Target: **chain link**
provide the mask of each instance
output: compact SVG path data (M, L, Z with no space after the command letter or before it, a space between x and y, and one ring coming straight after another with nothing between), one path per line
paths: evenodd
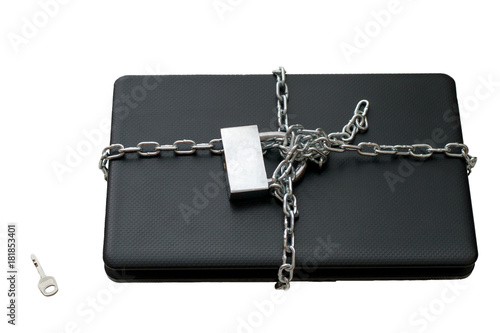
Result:
M278 271L278 281L276 285L276 289L288 290L293 277L296 258L294 231L296 221L299 215L296 197L293 192L293 184L303 172L309 160L321 166L326 162L331 152L342 153L349 151L354 151L361 155L373 157L380 155L388 155L405 156L420 159L428 159L435 153L465 160L469 175L478 158L470 156L468 147L462 143L449 143L439 149L426 144L398 145L382 145L371 142L350 143L358 133L366 131L368 127L367 113L369 108L369 103L366 99L358 102L351 118L340 132L333 132L328 134L320 128L313 130L304 129L300 124L288 126L288 87L286 83L286 71L282 66L272 72L276 77L276 88L278 127L279 131L285 132L285 136L266 138L262 142L263 155L270 149L278 149L283 159L273 173L269 187L272 195L282 202L284 222L282 263ZM209 150L215 154L223 154L221 139L214 139L207 143L197 143L192 140L177 140L171 145L161 145L157 142L151 141L140 142L137 146L125 148L122 144L112 144L103 149L98 168L102 170L107 181L108 175L108 161L121 158L127 153L137 153L141 156L148 157L156 156L163 151L171 151L180 155L192 155L198 150Z
M212 139L209 143L197 143L192 140L177 140L171 145L161 145L157 142L151 141L146 141L138 143L135 147L125 147L121 144L113 144L108 146L103 149L99 163L99 169L103 172L105 181L107 180L109 171L108 170L108 161L115 159L122 158L127 153L136 153L141 156L146 157L150 157L158 155L163 151L172 151L176 154L181 155L191 155L200 150L208 150L215 154L222 154L223 151L222 146L222 139Z
M359 101L354 110L353 116L347 123L340 132L333 132L328 134L320 128L313 130L304 129L301 125L288 125L286 110L288 99L288 88L285 82L285 70L281 67L273 72L277 79L276 94L277 98L279 130L287 132L283 142L267 143L265 148L279 148L283 159L273 173L272 180L270 187L271 193L283 203L284 221L283 250L282 263L278 271L278 281L275 285L276 289L288 290L293 277L296 253L294 245L294 227L295 221L298 217L297 201L293 191L292 185L296 175L295 171L297 167L303 167L307 161L311 161L321 166L325 163L330 152L342 153L346 151L356 151L359 155L374 157L380 155L389 155L408 156L419 159L427 159L435 153L443 153L450 157L465 158L468 174L476 164L477 158L469 155L467 145L460 143L448 143L442 148L434 148L427 144L399 145L381 145L371 142L361 142L356 145L350 144L357 134L368 129L367 113L369 108L369 103L366 99ZM283 104L286 108L283 113Z
M340 140L347 143L353 140L357 133L366 131L368 129L368 125L367 114L369 106L369 102L366 100L362 100L358 102L355 108L353 116L349 121L343 128L341 132L333 132L328 135L328 139L332 141L336 140Z
M273 73L276 77L276 87L277 107L278 129L285 132L288 130L288 114L287 116L288 108L288 98L289 94L288 90L288 86L286 82L286 72L283 67L279 67L278 69L273 71Z

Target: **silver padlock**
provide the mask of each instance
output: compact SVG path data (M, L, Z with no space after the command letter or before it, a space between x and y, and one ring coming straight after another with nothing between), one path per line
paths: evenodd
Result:
M221 128L221 134L224 158L224 165L226 172L230 196L230 200L267 195L270 184L272 180L267 178L264 162L261 141L267 140L273 138L285 138L285 132L267 132L259 133L257 125L244 126ZM306 163L303 163L296 171L296 179L300 178L305 170Z

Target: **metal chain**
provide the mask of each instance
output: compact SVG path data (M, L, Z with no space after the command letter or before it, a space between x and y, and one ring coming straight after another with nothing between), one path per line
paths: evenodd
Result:
M352 117L340 132L333 132L328 134L320 128L313 130L304 129L300 124L288 126L288 87L286 83L286 71L282 66L272 72L276 77L277 114L279 131L285 132L285 136L266 138L262 143L263 155L271 148L278 148L283 159L273 173L270 185L271 194L281 201L284 215L284 222L282 264L279 268L276 289L288 290L294 274L296 253L294 242L294 233L295 223L298 216L297 199L293 192L293 183L299 177L309 161L316 163L321 167L327 160L328 156L331 152L342 153L346 151L356 151L359 155L369 156L388 155L405 156L421 159L427 159L435 153L442 153L450 157L461 158L465 159L468 175L476 163L478 158L470 156L468 147L462 143L449 143L441 148L435 148L427 144L397 145L381 145L371 142L361 142L356 145L350 144L357 134L368 129L367 113L370 103L366 100L360 100L356 106ZM121 144L113 144L104 148L99 162L99 168L104 174L105 181L108 177L108 161L121 158L127 153L137 153L141 156L148 157L156 156L163 151L171 151L180 155L188 155L193 154L198 150L209 150L215 154L223 154L222 139L214 139L207 143L197 143L192 140L177 140L171 145L161 145L157 142L149 141L141 142L134 147L125 147Z
M288 114L287 116L288 108L288 86L286 83L286 72L283 67L279 67L278 69L273 71L273 73L276 77L276 87L277 107L278 129L285 132L288 130Z
M276 289L288 290L294 274L296 251L294 245L294 231L295 221L298 217L297 200L293 192L292 184L296 176L295 170L309 161L316 163L321 167L325 163L330 152L342 153L346 151L355 151L361 155L367 156L388 155L408 156L420 159L427 159L435 153L443 153L450 157L464 158L469 175L478 158L470 156L468 147L461 143L448 143L442 148L434 148L427 144L399 145L381 145L371 142L362 142L356 145L349 144L357 134L368 129L367 113L370 103L366 100L359 101L354 110L353 116L340 132L333 132L328 134L320 128L313 130L304 129L301 125L288 126L288 120L285 112L281 112L282 99L287 107L288 97L288 87L284 84L285 70L281 67L273 72L277 79L276 93L277 97L279 130L287 132L283 142L269 142L264 145L264 149L279 148L283 159L273 173L272 180L270 187L271 193L283 203L284 221L283 250L282 263L278 271L278 281L275 285ZM285 86L286 99L279 88Z
M295 170L310 161L317 163L320 167L327 161L327 157L330 152L331 141L347 144L354 139L355 135L359 132L367 130L368 126L367 114L369 103L365 99L357 104L353 116L340 132L335 132L328 134L323 130L319 128L315 130L306 130L300 125L293 125L288 127L283 144L268 145L265 147L277 147L284 158L274 171L270 187L273 195L283 202L284 224L282 263L278 271L278 281L275 287L282 290L288 290L293 277L296 253L294 245L294 231L295 221L298 217L297 200L293 192L292 184L296 176Z
M294 234L295 220L299 214L297 207L297 201L296 197L293 193L293 183L296 177L295 168L294 164L299 156L299 151L302 141L298 141L293 132L295 125L288 129L283 144L277 145L284 158L279 164L272 175L270 187L272 194L282 202L284 217L283 249L282 252L282 263L278 270L278 281L275 287L278 289L288 290L289 289L295 267L295 256ZM291 142L287 147L287 141ZM304 164L307 162L303 161L300 163Z
M108 146L103 149L99 163L99 169L103 172L105 181L107 180L109 171L108 170L108 161L121 158L127 153L136 153L144 157L150 157L158 155L163 151L172 151L176 154L181 155L189 155L193 154L198 150L209 150L215 154L222 154L223 150L221 145L222 141L219 137L219 139L213 139L207 143L197 143L194 141L185 139L176 141L171 145L161 145L157 142L151 141L146 141L138 143L135 147L125 147L121 144L113 144ZM147 147L150 147L150 151L146 151ZM215 145L220 145L220 148L216 148Z
M324 147L330 151L338 152L353 151L357 151L359 155L370 156L386 155L409 156L420 159L426 159L430 157L435 153L443 153L450 157L465 158L468 174L470 174L477 161L477 157L472 157L469 153L468 147L464 144L460 143L448 143L442 148L435 148L427 144L399 145L381 145L371 142L362 142L356 145L352 145L336 142L330 146L324 142Z
M369 106L369 102L366 100L360 100L355 108L353 116L349 121L343 128L341 132L333 132L328 135L328 139L332 140L336 139L345 142L350 142L353 140L357 133L366 131L368 129L368 125L367 114Z

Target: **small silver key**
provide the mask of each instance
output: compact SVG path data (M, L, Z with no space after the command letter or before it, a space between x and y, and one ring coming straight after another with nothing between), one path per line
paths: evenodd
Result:
M58 288L57 283L54 277L50 276L46 276L43 269L42 268L35 255L33 254L32 253L31 258L41 278L40 279L38 285L38 287L41 292L44 296L51 296L55 295L58 291Z

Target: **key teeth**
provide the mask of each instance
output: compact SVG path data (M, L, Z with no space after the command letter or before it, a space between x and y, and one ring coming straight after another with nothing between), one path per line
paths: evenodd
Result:
M38 265L38 261L35 255L33 253L31 256L31 259L33 263L35 266L36 267L38 268L39 264Z

